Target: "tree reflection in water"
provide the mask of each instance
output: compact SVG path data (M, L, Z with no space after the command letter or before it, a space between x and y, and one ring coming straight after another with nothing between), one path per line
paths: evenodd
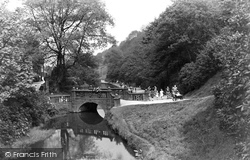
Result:
M67 159L68 155L69 147L69 134L67 130L68 129L61 129L61 143L63 154L63 159Z

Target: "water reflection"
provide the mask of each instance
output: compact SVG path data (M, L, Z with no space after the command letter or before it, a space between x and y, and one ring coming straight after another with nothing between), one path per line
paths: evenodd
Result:
M35 144L31 147L38 148L62 148L64 160L82 160L86 159L119 160L135 160L134 155L133 149L128 146L125 141L111 130L107 124L107 121L102 118L98 113L86 113L79 113L69 114L63 117L57 118L48 123L48 128L56 128L55 134L45 140Z
M80 114L78 114L79 118L84 122L88 124L95 125L96 125L102 122L103 121L103 117L102 117L96 112L83 112Z

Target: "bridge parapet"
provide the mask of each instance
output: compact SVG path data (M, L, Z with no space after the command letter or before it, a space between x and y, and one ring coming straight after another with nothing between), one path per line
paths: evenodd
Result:
M147 93L129 93L129 99L127 100L141 101L145 101L149 100L149 98Z
M71 101L70 96L69 94L62 94L54 95L52 94L48 97L50 98L50 102L53 103L63 103L70 102Z
M112 91L108 89L104 90L98 90L98 91L86 89L73 89L71 92L71 94L63 94L53 95L53 94L49 96L50 98L50 102L54 105L56 109L67 108L72 112L77 112L81 111L79 110L82 105L86 103L94 103L98 105L98 107L100 107L106 112L116 105L120 103L117 102L120 101L112 92Z
M114 95L112 95L111 90L101 90L97 91L82 89L75 89L71 91L71 103L72 101L71 107L73 112L79 112L79 108L85 103L89 103L92 102L98 104L99 108L100 107L106 112L111 109L114 105Z
M59 110L63 108L70 108L71 104L71 98L69 94L51 94L50 96L49 94L50 103L52 103L55 108L55 109Z
M111 94L110 95L111 91L112 90L101 90L97 91L91 90L80 89L82 90L78 89L75 89L71 91L71 95L72 99L81 98L113 98Z

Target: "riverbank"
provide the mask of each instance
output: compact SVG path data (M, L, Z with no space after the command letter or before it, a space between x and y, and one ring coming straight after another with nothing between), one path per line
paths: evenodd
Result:
M214 97L209 95L208 97L192 99L188 100L169 103L147 104L142 104L132 105L114 108L111 110L111 114L107 116L107 118L111 126L123 137L128 140L128 143L138 149L142 149L144 158L149 160L202 160L208 160L231 159L237 160L235 153L235 143L233 138L226 135L219 130L219 125L214 113L213 107Z
M49 137L53 134L54 134L55 130L53 129L51 129L47 130L42 128L44 127L40 126L39 127L35 127L31 128L27 135L27 136L22 137L18 139L12 144L10 146L6 146L2 144L0 144L0 148L26 148L31 145L37 142L45 139Z
M37 142L45 139L49 137L55 133L55 129L51 129L47 130L46 129L42 129L41 125L40 127L35 127L30 130L27 136L21 138L16 141L12 144L12 148L26 148L31 145Z

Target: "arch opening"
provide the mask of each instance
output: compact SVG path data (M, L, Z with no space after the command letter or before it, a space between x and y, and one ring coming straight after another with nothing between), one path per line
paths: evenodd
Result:
M97 113L97 108L98 104L91 102L88 102L84 103L84 104L80 106L78 110L80 111L78 112L90 112Z
M99 123L103 121L103 117L101 116L100 115L97 110L98 106L98 104L93 102L87 102L85 103L79 107L79 118L84 122L88 124L90 124L94 125Z

